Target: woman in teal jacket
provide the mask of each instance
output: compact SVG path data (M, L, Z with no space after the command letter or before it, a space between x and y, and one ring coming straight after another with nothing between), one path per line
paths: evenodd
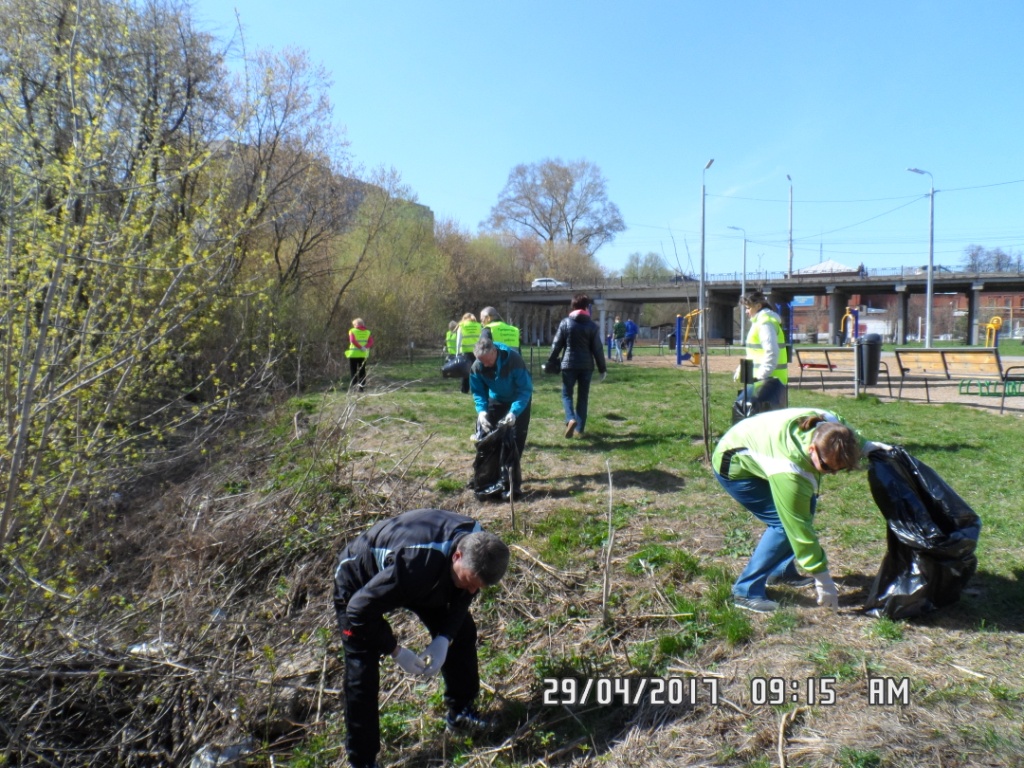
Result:
M862 454L890 446L864 440L835 413L819 409L791 408L756 415L737 423L722 437L711 459L716 478L726 491L767 526L747 566L733 586L734 602L738 607L767 614L777 608L777 603L767 598L766 585L808 586L812 581L816 585L819 605L838 608L838 593L828 568L828 561L812 525L821 475L855 468ZM796 565L812 576L803 578L796 569Z

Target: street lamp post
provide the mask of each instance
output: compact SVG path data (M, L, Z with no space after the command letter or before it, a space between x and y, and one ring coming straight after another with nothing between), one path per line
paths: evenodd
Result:
M705 203L706 197L704 177L706 170L710 168L714 161L713 157L707 163L702 171L701 229L700 267L699 292L698 334L702 345L704 342L705 278Z
M790 175L787 174L787 179L790 183L789 196L789 238L788 261L788 271L786 277L792 277L793 269L793 187Z
M704 181L704 174L714 161L713 157L707 162L702 172L701 231L700 275L699 320L700 350L701 348L700 365L702 428L705 461L710 464L712 455L711 450L710 398L709 365L707 354L707 326L704 322L705 308L705 201L706 197Z
M933 280L934 266L934 198L935 192L933 175L928 171L915 168L907 168L909 172L929 176L931 180L929 197L930 202L929 252L927 271L926 288L925 329L925 348L931 348L933 335L932 316L932 311L934 288Z
M740 231L743 233L743 248L742 263L741 286L741 297L746 295L745 277L746 275L746 247L747 241L744 227L728 226L729 229ZM740 313L740 342L745 343L746 334L745 333L745 318L746 314L745 310L741 308Z

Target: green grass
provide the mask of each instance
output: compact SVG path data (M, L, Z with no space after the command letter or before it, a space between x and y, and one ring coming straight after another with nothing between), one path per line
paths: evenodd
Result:
M812 389L790 391L790 405L834 409L869 438L901 445L944 477L983 519L978 571L960 602L930 617L898 622L844 614L829 617L814 605L813 590L780 590L783 609L768 617L748 615L731 607L731 586L761 534L761 525L723 493L704 463L698 367L611 366L607 382L593 384L586 440L564 439L559 378L535 372L531 430L522 470L529 497L518 505L514 532L505 505L479 506L463 488L472 458L473 403L453 381L440 379L435 361L376 366L370 373L375 385L392 391L361 401L358 415L368 434L355 448L383 452L416 464L405 476L425 477L438 505L486 516L490 527L561 574L557 579L515 557L513 584L483 599L475 611L479 627L493 628L480 652L485 679L635 675L668 675L676 667L711 669L742 659L727 675L745 681L747 674L837 678L838 717L844 703L861 697L866 675L910 676L913 705L941 715L942 707L986 704L989 728L968 728L959 737L990 757L1014 742L1013 725L1024 713L1024 695L1014 671L1024 625L1024 606L1019 586L1024 569L1024 490L1014 449L1020 438L1020 411L1003 416L964 407L826 396ZM864 599L886 550L886 525L872 498L863 469L823 479L815 523L847 608ZM522 718L534 717L509 765L533 763L558 746L586 736L597 765L630 711L583 712L539 711L534 687ZM736 387L728 374L710 375L712 444L729 428ZM846 747L831 758L836 766L905 766L884 747ZM602 621L600 596L608 534L608 506L614 531L610 626ZM766 764L736 742L720 746L723 766ZM389 710L389 727L397 728L415 716L401 708ZM276 470L294 482L305 460L291 456L291 472ZM787 671L777 668L776 648L790 648ZM978 670L984 679L953 671L951 665ZM394 749L409 743L395 733ZM900 667L903 659L914 659L913 668ZM729 694L742 705L744 693Z

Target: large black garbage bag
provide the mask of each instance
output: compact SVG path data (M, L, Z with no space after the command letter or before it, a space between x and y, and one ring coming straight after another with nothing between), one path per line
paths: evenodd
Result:
M473 466L474 475L470 485L474 489L477 500L501 500L503 493L511 491L520 472L520 462L514 426L499 424L495 429L476 442L476 454Z
M470 375L471 363L467 355L461 353L454 355L450 355L441 367L441 373L443 378L457 378L461 379Z
M962 589L978 568L975 551L982 521L971 508L935 471L900 447L885 451L875 451L870 454L869 483L876 504L887 521L887 551L863 609L870 615L898 619L916 616L958 602Z
M749 388L745 386L739 391L733 407L732 423L735 424L748 417L764 412L786 408L788 404L788 388L777 378L772 377L766 380L754 382L752 395L748 397Z

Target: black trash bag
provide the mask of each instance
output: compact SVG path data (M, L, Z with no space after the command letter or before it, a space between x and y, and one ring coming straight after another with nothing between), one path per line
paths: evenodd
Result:
M765 412L786 408L788 404L788 389L779 379L772 377L764 381L758 381L754 383L752 397L747 397L748 388L744 387L739 391L733 407L732 423L735 424L750 416Z
M872 616L899 619L920 615L957 602L962 590L977 568L975 552L982 522L975 512L935 471L900 447L870 453L869 482L872 494L887 523L887 551L863 609Z
M474 476L469 485L473 489L478 500L501 500L503 494L510 493L520 477L520 461L514 425L499 424L494 430L476 441L476 454L473 465Z
M470 376L471 363L467 355L460 353L448 356L441 368L441 374L443 378L454 378L461 379Z

